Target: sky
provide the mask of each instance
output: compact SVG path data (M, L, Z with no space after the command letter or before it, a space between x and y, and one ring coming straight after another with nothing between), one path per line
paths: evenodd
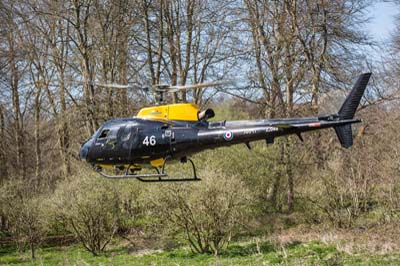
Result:
M394 4L389 2L380 2L376 1L378 2L374 4L369 8L369 14L367 14L371 16L370 26L369 30L374 39L379 42L387 40L390 36L390 33L394 30L395 26L395 16L400 12L400 8Z

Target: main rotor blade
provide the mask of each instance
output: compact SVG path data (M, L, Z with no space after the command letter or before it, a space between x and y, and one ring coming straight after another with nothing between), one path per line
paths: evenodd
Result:
M171 93L185 90L194 89L202 89L204 88L216 86L228 84L231 82L229 81L219 81L215 82L203 83L198 84L184 85L177 85L168 87L168 89L166 90L160 90Z
M140 89L147 88L136 84L129 85L113 84L108 84L96 83L95 86L108 88L123 89Z

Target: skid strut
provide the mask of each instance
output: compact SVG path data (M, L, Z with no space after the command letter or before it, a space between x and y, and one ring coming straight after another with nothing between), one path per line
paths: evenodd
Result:
M168 178L168 174L164 172L167 161L172 158L168 155L164 160L163 164L161 168L161 173L158 168L154 167L157 173L153 174L141 174L129 173L130 169L131 165L130 165L125 169L125 173L121 175L109 175L103 172L102 168L97 168L96 171L102 176L109 179L127 179L134 178L142 182L179 182L196 181L200 181L201 179L197 177L196 168L194 162L190 158L184 157L181 159L181 163L185 163L189 162L191 164L193 172L193 177L189 178Z

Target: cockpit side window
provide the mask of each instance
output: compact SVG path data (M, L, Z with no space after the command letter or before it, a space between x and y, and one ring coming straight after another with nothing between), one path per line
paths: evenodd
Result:
M98 140L111 139L116 139L117 136L118 128L104 128L101 132L97 138Z
M110 131L110 129L103 129L98 137L98 139L103 139L107 138L108 135Z

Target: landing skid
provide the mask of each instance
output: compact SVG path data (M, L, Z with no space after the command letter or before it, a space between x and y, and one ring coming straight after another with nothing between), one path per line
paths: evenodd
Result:
M109 179L127 179L134 178L142 182L181 182L196 181L200 181L201 179L197 177L195 165L193 161L190 158L184 157L181 159L181 163L190 162L193 170L193 177L189 178L168 178L168 174L164 172L167 161L172 158L168 156L165 159L161 168L161 173L158 168L154 167L154 169L158 172L154 174L141 174L129 173L131 164L125 169L125 173L122 175L109 175L103 172L103 171L100 167L95 170L102 176Z

